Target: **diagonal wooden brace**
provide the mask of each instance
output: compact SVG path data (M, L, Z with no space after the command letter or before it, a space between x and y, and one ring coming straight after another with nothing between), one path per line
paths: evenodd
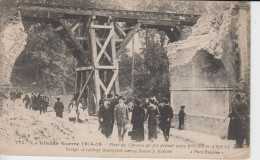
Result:
M134 29L129 32L124 39L120 45L120 47L117 51L117 58L119 58L122 52L130 41L135 34L140 28L142 24L141 23L137 23L134 28Z
M108 94L110 91L118 75L118 70L116 70L115 69L114 74L107 88L106 89L105 94Z
M112 62L112 61L106 50L104 50L104 53L107 58L108 59L111 64ZM102 44L100 42L98 38L96 38L96 41L99 47L102 48Z
M91 78L94 71L95 70L91 70L91 71L82 89L80 92L79 96L77 100L77 104L78 103L82 96L84 92L84 91L86 88L90 80L90 78Z
M113 22L114 26L114 29L116 33L120 38L124 38L126 35L125 31L116 23L118 22Z
M72 31L71 31L67 25L66 26L65 20L59 19L59 23L60 22L62 26L65 30L69 36L72 41L72 43L76 46L80 53L80 58L83 58L85 60L86 64L90 64L90 63L87 59L86 57L87 53L85 51L82 47L78 40L76 38Z
M103 54L105 50L113 35L113 31L110 31L110 32L106 40L99 53L95 62L97 65L99 62L99 61Z

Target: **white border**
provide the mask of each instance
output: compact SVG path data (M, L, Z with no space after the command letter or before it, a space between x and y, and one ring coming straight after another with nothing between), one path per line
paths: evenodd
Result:
M260 68L260 52L259 54L260 48L260 3L258 2L251 2L251 159L254 160L260 159L260 151L259 153L260 144L259 146L260 140L260 123L259 125L260 119L260 96L259 98L260 90L260 76L259 72Z
M260 92L260 58L260 2L251 2L251 57L251 156L250 160L256 160L260 159L260 151L259 153L260 147L260 96L259 98ZM32 157L10 156L0 156L0 160L69 160L73 158L70 157ZM104 159L98 158L74 158L72 159L75 160L102 160ZM124 159L127 160L140 160L136 158L134 159ZM108 158L110 159L105 159L108 160L112 160L112 158ZM148 159L143 159L146 160Z

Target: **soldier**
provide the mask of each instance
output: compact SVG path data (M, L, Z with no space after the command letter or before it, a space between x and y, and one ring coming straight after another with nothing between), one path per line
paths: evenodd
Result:
M129 126L130 120L129 122L128 108L126 104L123 102L125 102L125 98L122 96L120 96L119 99L119 104L116 105L114 111L114 115L115 125L117 125L118 131L118 133L119 141L123 141L124 140L124 136Z
M166 142L167 141L169 140L169 135L171 124L171 120L173 117L173 111L171 107L169 106L169 102L167 98L164 98L160 111L160 123L159 125L163 132L163 134Z
M60 98L56 98L57 100L56 104L55 102L54 108L56 113L56 117L58 117L63 118L63 114L64 106L62 102L60 102Z

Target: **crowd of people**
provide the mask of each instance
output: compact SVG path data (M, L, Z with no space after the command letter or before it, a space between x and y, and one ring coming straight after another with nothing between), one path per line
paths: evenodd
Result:
M123 141L126 133L135 141L140 142L145 140L145 129L144 125L147 121L148 129L148 140L153 141L157 139L158 127L162 131L165 141L169 141L169 136L171 125L171 121L173 118L173 111L167 98L165 98L159 103L155 97L146 98L142 101L136 98L132 101L126 104L126 100L123 96L108 94L103 97L99 102L99 111L98 113L99 129L106 138L110 138L113 132L114 125L117 127L119 141ZM236 94L236 101L232 104L232 111L227 118L230 118L228 133L228 139L232 140L236 140L236 147L241 148L245 140L247 145L249 145L250 117L249 104L242 99L240 94ZM10 94L10 99L15 102L16 99L22 99L26 109L39 110L41 114L47 112L47 108L49 105L49 98L45 95L41 93L37 93L25 94L23 97L23 92L13 91ZM69 114L69 121L73 123L79 122L80 123L86 123L89 119L87 104L81 99L78 103L76 94L75 93L69 105L68 104ZM54 105L54 109L57 117L63 118L64 104L57 97L57 101ZM184 129L185 109L185 105L181 105L178 116L179 124L178 129Z
M34 111L39 110L40 112L40 114L47 112L47 108L49 105L49 98L44 94L41 93L43 92L36 93L38 92L32 93L25 93L21 91L10 91L10 98L14 103L17 99L21 99L21 97L24 104L26 109L36 110Z
M158 127L162 130L164 137L165 141L169 141L169 136L171 125L171 121L173 117L173 112L172 108L169 104L168 98L165 98L159 103L155 97L146 98L143 103L142 101L136 98L132 101L126 105L125 102L126 99L122 96L108 94L107 96L100 100L99 105L100 105L98 117L100 126L101 133L105 135L108 139L110 137L113 131L114 124L117 128L119 141L123 141L126 133L132 126L132 130L127 133L130 135L132 140L139 142L144 141L145 132L144 128L144 124L147 120L148 128L148 140L153 141L158 138L157 131ZM183 114L178 118L182 120L180 124L184 124L184 107L182 110ZM132 113L130 118L129 114L130 116L130 111Z
M77 103L77 98L75 93L71 101L68 106L69 112L69 118L68 120L73 123L80 122L78 123L83 123L88 122L89 119L88 108L86 104L84 104L83 100L81 100L78 102ZM61 102L59 97L56 97L57 101L54 105L54 109L56 113L56 117L58 117L63 118L64 106L65 105Z

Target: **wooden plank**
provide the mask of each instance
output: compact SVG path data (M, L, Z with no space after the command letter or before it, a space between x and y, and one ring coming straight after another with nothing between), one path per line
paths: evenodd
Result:
M81 22L77 22L71 29L72 32L76 32L75 31L80 25L82 25Z
M106 50L104 50L104 53L107 58L108 59L111 64L112 62L112 61ZM102 45L98 38L97 37L96 41L99 47L102 48Z
M80 86L81 74L78 72L76 72L76 93L79 93L80 91Z
M118 70L116 70L115 69L114 74L107 88L105 93L107 93L105 94L109 93L118 75Z
M70 37L72 41L80 52L81 52L82 55L85 55L86 53L79 42L77 40L74 34L73 33L66 24L64 19L59 19L59 21L62 25L63 27L66 31Z
M103 54L107 46L110 41L113 34L113 30L112 32L111 30L106 40L99 53L95 61L96 66L98 63L99 65L99 61Z
M115 42L122 42L124 40L122 39L115 38Z
M101 87L104 91L105 92L107 88L105 86L103 82L99 79L98 80Z
M111 40L111 47L112 53L113 65L117 67L117 71L119 67L118 65L118 61L116 51L116 40L117 39L113 38ZM120 90L119 84L119 80L118 75L115 81L115 93L118 94L119 94Z
M67 47L69 52L71 53L73 57L75 57L76 60L82 65L86 65L87 62L84 61L85 59L83 55L79 52L77 47L75 46L66 30L64 29L62 30L60 30L57 32L60 36L62 40L63 40ZM54 20L52 21L51 22L51 23L54 28L56 28L60 26L62 26L62 25L58 20Z
M117 10L95 9L90 9L86 8L81 10L77 8L77 9L70 8L72 9L63 8L38 6L30 6L20 4L19 8L23 16L35 16L33 15L38 14L41 12L48 12L58 14L63 14L80 15L84 16L85 15L92 15L104 17L113 17L118 21L127 21L127 19L135 20L140 19L144 19L158 21L162 20L175 21L180 21L184 22L189 23L192 25L194 25L199 17L201 16L199 15L185 14L165 13L151 12L123 11Z
M86 64L90 64L89 60L86 58L87 53L85 51L82 47L80 43L77 41L75 36L66 24L65 21L66 20L59 19L59 21L63 27L66 31L72 42L76 47L79 51L80 52L79 55L82 60L83 58L83 60Z
M86 37L76 37L76 40L82 40L80 41L87 40L89 39Z
M95 93L96 107L98 111L98 103L101 98L100 84L99 81L99 70L97 69L94 70L95 87ZM96 36L95 29L91 29L90 34L91 41L92 51L92 58L93 62L95 62L97 58L97 51ZM91 22L91 24L92 26L94 22Z
M83 71L95 69L94 68L93 66L89 66L87 67L79 67L74 70L77 71Z
M95 82L95 91L96 95L95 93L96 97L96 102L100 102L99 101L101 98L100 84L99 79L100 79L99 74L99 70L95 69L97 70L94 70ZM98 103L97 104L98 106Z
M94 71L95 70L92 70L89 75L81 91L80 92L79 96L77 100L77 104L81 98L82 94L83 96L84 91L86 88L91 78Z
M175 26L180 25L180 21L168 21L160 20L156 21L152 20L137 20L138 22L143 24L144 25L148 25L163 26Z
M97 69L105 69L108 70L106 69L115 70L119 68L116 66L102 66L98 65L94 67Z
M64 27L60 26L54 29L56 32L57 32L63 29L63 28Z
M134 29L129 32L124 39L120 45L120 47L117 51L117 55L118 53L117 57L120 57L121 53L125 48L131 39L140 28L141 27L141 23L137 23L134 28Z
M86 71L81 71L80 74L81 72L81 77L80 88L80 92L83 88L86 80ZM84 92L83 93L84 95Z
M95 24L91 25L91 28L94 29L112 29L112 26L102 25L93 25Z
M120 38L124 38L126 35L125 31L117 24L118 23L114 21L113 23L114 25L114 29L117 34Z

